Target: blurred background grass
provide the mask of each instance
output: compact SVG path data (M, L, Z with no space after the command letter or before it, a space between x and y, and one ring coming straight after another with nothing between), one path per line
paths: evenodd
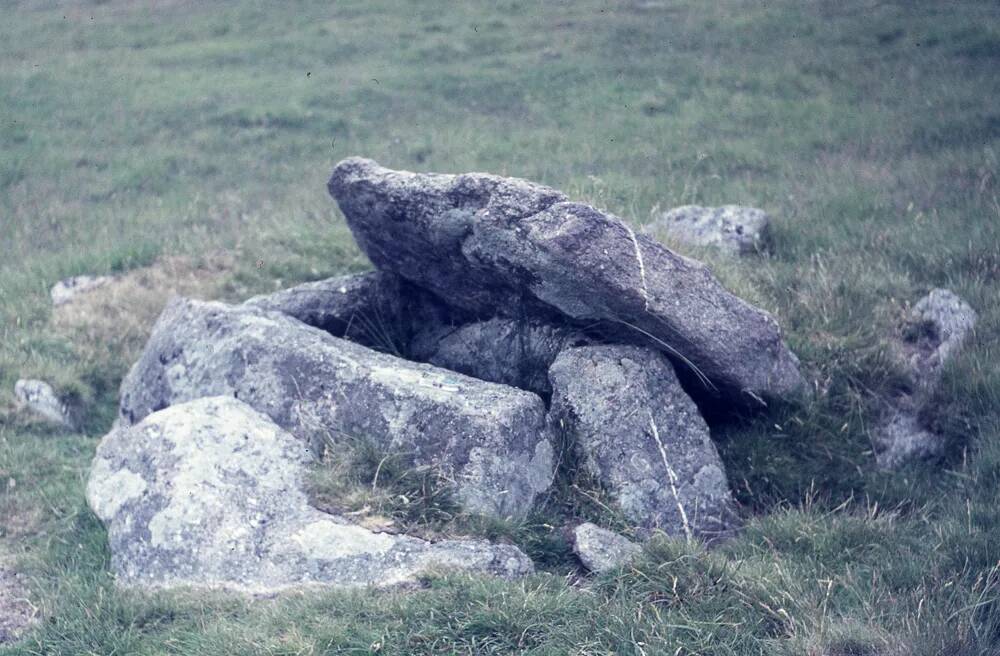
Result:
M430 2L39 2L2 2L0 47L0 539L33 574L35 598L50 618L13 653L665 653L986 653L998 640L997 571L1000 537L1000 206L998 195L1000 128L1000 8L993 2L626 1L454 3ZM814 402L715 427L715 434L749 524L745 536L719 553L655 544L642 563L585 591L574 583L555 525L569 513L596 512L585 496L570 494L531 526L469 529L520 540L554 572L517 584L436 577L420 595L331 593L262 602L170 595L140 597L116 591L107 579L103 533L86 509L80 493L94 445L114 415L118 384L169 289L233 300L300 281L367 268L324 186L334 162L355 153L397 168L451 172L482 170L539 180L642 226L655 210L690 203L755 205L774 215L773 254L735 264L698 251L731 289L776 314L819 394ZM929 417L950 446L942 462L889 475L875 471L868 431L878 403L899 381L884 344L911 303L937 285L963 295L981 314L976 336L949 369ZM100 322L54 318L47 289L68 275L137 272L146 277L117 307L99 307ZM65 435L13 410L11 388L18 377L42 377L85 402L90 416L83 435Z

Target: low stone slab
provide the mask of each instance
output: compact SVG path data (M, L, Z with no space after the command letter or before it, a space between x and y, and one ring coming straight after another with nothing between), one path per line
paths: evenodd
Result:
M375 533L310 507L302 486L314 456L304 442L280 428L271 419L232 397L209 397L187 402L151 414L134 426L117 426L100 442L87 486L87 502L108 529L113 569L121 585L146 588L221 587L262 594L310 584L342 586L386 586L412 582L431 567L515 577L533 571L531 561L515 547L478 541L449 540L433 544L411 537Z
M683 391L669 362L658 351L632 346L603 345L573 348L562 351L549 371L553 392L549 422L576 448L590 474L612 492L625 516L646 530L659 529L671 535L711 541L728 535L738 522L724 468L710 437L709 430L694 403Z
M456 326L431 326L417 333L411 345L411 354L414 359L459 372L479 379L505 384L548 396L551 392L548 376L548 369L560 351L572 345L579 345L588 341L580 331L539 321L498 318Z
M591 523L584 523L577 526L573 531L573 550L585 567L592 572L598 573L610 570L624 565L642 552L641 546L619 534L599 527Z
M655 219L651 227L654 232L660 230L679 242L696 246L714 248L729 255L737 256L753 254L763 250L768 240L770 218L764 211L756 208L734 205L707 207L688 205L669 210Z
M607 324L627 338L644 340L697 372L709 386L736 397L780 398L798 393L804 386L796 358L786 347L775 319L726 291L704 265L670 251L646 235L636 233L622 220L584 204L567 202L563 193L527 181L477 173L461 175L421 174L385 169L369 159L347 158L335 167L327 188L337 200L360 247L379 269L396 273L455 305L482 316L556 311L580 325Z
M327 441L335 443L347 436L369 440L379 449L404 456L416 465L428 465L453 485L458 500L468 511L497 516L521 516L529 510L535 496L549 486L553 470L553 454L545 424L545 408L540 398L531 393L387 355L336 337L277 312L176 298L165 307L140 358L122 383L120 413L123 422L130 425L167 406L207 396L234 395L270 418L320 453Z

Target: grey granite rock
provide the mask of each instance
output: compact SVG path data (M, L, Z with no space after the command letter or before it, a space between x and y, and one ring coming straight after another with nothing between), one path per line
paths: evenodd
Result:
M302 486L313 458L311 450L302 442L241 401L228 397L210 397L187 402L153 413L134 426L119 426L104 437L98 448L86 490L89 505L107 527L114 571L121 585L148 588L221 587L261 594L311 584L342 586L386 586L412 582L430 567L512 576L532 572L532 562L515 547L476 541L450 540L432 544L412 537L376 533L310 507Z
M337 165L327 186L344 213L355 238L377 268L393 272L425 288L451 304L483 316L557 311L579 325L608 324L624 336L645 340L694 368L723 393L737 397L780 398L799 393L804 387L797 360L783 342L778 325L770 315L727 292L704 265L671 252L646 235L636 233L622 220L583 204L566 202L563 193L528 181L477 173L461 175L422 174L386 169L369 160L348 157Z
M627 563L642 551L642 547L619 534L599 527L591 523L584 523L577 526L573 531L573 550L586 568L593 572L598 573L619 567Z
M16 401L46 421L74 431L79 423L79 412L77 408L72 408L60 399L53 388L47 383L40 380L22 379L15 382L14 392Z
M653 232L660 230L680 242L697 246L715 248L724 253L735 256L752 254L763 250L768 240L770 218L762 209L733 205L710 207L690 205L676 208L661 214L650 227Z
M68 303L79 294L88 292L103 286L114 280L113 276L103 276L81 275L64 279L56 283L50 290L50 296L54 305L59 306Z
M943 445L940 437L923 427L919 419L918 410L913 404L898 399L874 431L877 464L884 469L896 469L915 459L932 457L940 452Z
M657 351L633 346L601 345L567 349L560 353L549 371L553 394L549 421L577 451L589 473L611 492L625 515L643 529L661 529L667 534L710 541L728 535L738 522L723 465L709 436L709 430L694 403L683 391L669 362Z
M939 288L932 290L915 304L903 332L903 337L895 343L895 350L910 380L911 390L889 401L881 419L873 431L876 460L882 469L895 469L913 460L938 456L945 446L943 440L922 423L920 418L930 398L938 388L944 365L959 352L963 344L973 331L977 320L977 313L962 299L951 291Z
M971 306L950 290L938 288L932 290L915 304L911 313L910 324L903 347L905 352L908 366L920 386L925 387L936 385L943 365L956 354L974 329L978 316Z
M484 380L510 385L546 396L552 392L548 379L548 369L560 351L569 346L585 344L588 340L580 331L535 320L518 320L498 318L456 326L433 324L416 334L411 345L411 354L413 358Z
M406 456L415 465L430 465L442 478L453 483L457 498L469 512L501 516L521 516L530 509L533 498L550 485L554 456L545 425L545 407L540 398L531 393L387 355L336 337L277 312L176 298L165 307L140 358L122 383L120 413L123 424L136 423L151 413L174 404L206 396L231 395L241 399L320 452L327 440L335 443L346 435L371 441L378 449Z

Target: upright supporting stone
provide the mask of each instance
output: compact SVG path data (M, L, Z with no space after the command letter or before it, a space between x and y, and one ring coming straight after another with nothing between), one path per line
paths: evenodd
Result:
M713 540L728 535L738 522L722 462L709 436L708 428L691 399L684 393L669 362L658 352L638 347L609 345L574 348L562 351L549 371L553 394L549 421L577 450L590 474L612 492L624 514L644 529L658 529L675 536Z

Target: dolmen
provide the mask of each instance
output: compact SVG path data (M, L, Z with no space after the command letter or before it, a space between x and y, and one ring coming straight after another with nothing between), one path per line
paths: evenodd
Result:
M711 544L732 534L740 522L724 469L698 404L721 403L747 410L775 400L794 400L805 387L796 356L789 350L773 317L728 292L703 264L675 253L616 217L533 182L481 173L452 175L399 172L353 156L336 165L327 187L375 271L308 283L233 305L175 297L164 309L144 350L121 385L119 420L98 448L87 489L89 505L108 528L114 571L121 585L145 587L206 586L265 592L307 585L382 586L413 582L431 568L513 577L534 571L530 559L514 546L477 540L431 541L376 532L309 506L306 473L330 447L363 439L381 452L435 472L464 512L518 521L528 515L567 462L580 463L642 537L656 532Z

